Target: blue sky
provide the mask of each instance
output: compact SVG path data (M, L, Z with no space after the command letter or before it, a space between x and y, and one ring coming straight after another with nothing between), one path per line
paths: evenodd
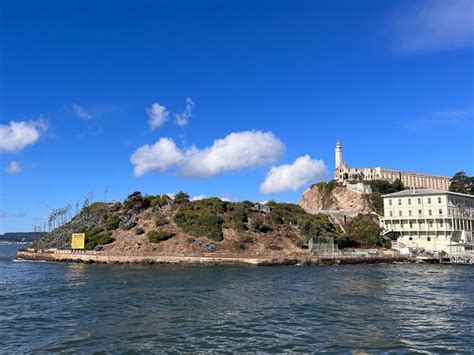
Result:
M311 182L330 179L334 168L334 144L339 140L344 146L344 160L353 166L375 166L452 176L459 169L474 175L473 119L474 113L474 30L472 24L473 3L469 1L223 1L3 1L0 5L0 232L29 230L41 223L51 209L81 201L89 194L94 201L103 200L108 186L108 200L122 199L135 190L150 194L186 191L192 196L216 196L237 200L274 200L295 202Z

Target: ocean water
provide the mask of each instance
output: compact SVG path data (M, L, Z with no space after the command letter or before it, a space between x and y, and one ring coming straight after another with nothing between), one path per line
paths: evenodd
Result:
M17 246L0 246L0 353L47 352L82 352L145 353L186 351L253 352L358 352L439 353L443 352L474 353L474 267L457 265L394 264L310 267L305 266L285 267L131 265L95 265L29 262L14 261Z

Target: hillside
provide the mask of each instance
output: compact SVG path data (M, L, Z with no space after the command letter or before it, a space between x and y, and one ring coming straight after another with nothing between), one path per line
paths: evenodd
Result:
M84 208L69 222L53 231L32 246L36 249L46 249L50 248L69 249L71 234L75 232L86 232L86 249L114 254L129 255L167 254L172 255L199 255L205 253L251 255L293 255L307 252L305 248L310 235L320 235L334 237L337 241L342 234L326 215L310 215L297 205L271 202L265 205L258 204L247 201L235 203L212 198L191 202L187 194L179 193L173 200L166 195L144 196L139 192L134 192L122 203L105 203L97 202Z

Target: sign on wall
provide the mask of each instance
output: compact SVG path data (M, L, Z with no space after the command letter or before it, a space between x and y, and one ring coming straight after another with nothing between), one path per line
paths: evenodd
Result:
M72 236L71 245L71 249L84 249L85 245L85 233L73 233Z

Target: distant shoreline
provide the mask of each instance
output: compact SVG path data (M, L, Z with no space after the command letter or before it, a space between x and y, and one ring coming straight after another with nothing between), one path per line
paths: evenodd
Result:
M308 256L286 257L267 257L263 256L254 258L244 257L204 256L158 255L114 255L102 253L91 254L51 252L35 252L31 250L19 250L17 254L17 258L26 260L83 263L120 264L197 264L218 265L235 264L260 266L281 265L326 265L349 264L367 264L401 262L413 262L411 258L399 256L348 257L339 256L332 258L321 258Z

